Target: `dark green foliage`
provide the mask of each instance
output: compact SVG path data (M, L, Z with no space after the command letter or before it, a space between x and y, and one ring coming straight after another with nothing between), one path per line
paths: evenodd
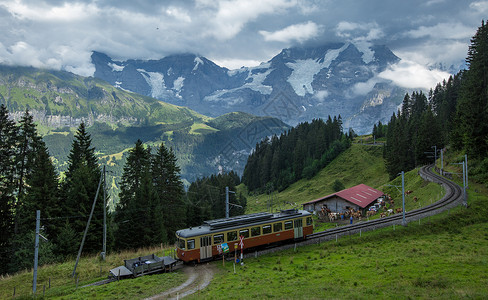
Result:
M11 249L11 241L13 233L13 225L15 197L14 195L15 189L15 166L17 134L17 128L14 123L9 118L7 108L2 104L0 107L0 233L0 273L5 273L7 270L7 263L12 254Z
M125 249L130 248L137 248L144 245L145 225L146 215L149 211L148 203L154 195L152 190L152 186L148 180L150 177L150 149L145 149L142 141L138 140L133 148L129 151L120 185L119 202L115 212L114 220L117 226L115 233L115 244L117 248Z
M161 231L163 241L168 241L173 242L175 239L175 232L185 226L186 215L186 207L183 199L184 191L180 176L180 169L177 164L177 160L172 149L167 149L162 142L156 154L152 156L151 163L152 181L156 194L157 206L161 212L153 218L163 217L163 222L159 226L162 226ZM158 226L158 224L153 225Z
M250 191L255 191L262 192L269 182L280 191L284 189L294 182L303 178L311 179L321 169L329 163L350 145L350 138L342 133L342 121L340 116L332 119L330 116L325 123L322 119L316 119L309 123L306 122L301 124L278 137L274 135L271 139L266 138L256 145L255 151L249 156L242 179Z
M116 210L114 219L117 227L115 232L116 246L120 249L136 248L175 241L175 231L185 227L186 217L186 208L183 198L183 185L179 176L180 171L173 151L167 149L162 143L155 154L151 154L151 148L145 148L141 140L137 140L134 148L129 151L122 178L119 196L120 200Z
M386 136L388 129L388 125L386 124L382 124L382 123L380 120L377 125L375 122L373 129L373 131L372 133L375 138L378 139Z
M456 119L457 125L454 129L452 139L458 140L453 144L459 149L464 149L467 154L475 158L484 158L488 152L488 52L488 25L483 21L471 41L466 61L469 67L463 76L457 108Z
M68 168L65 179L63 183L62 196L64 200L63 207L65 214L69 215L78 216L78 218L73 218L70 223L74 231L78 234L78 239L72 242L78 245L81 241L87 223L100 181L101 174L95 154L95 150L91 145L91 137L87 132L84 123L81 123L74 137L71 150L68 159ZM89 228L84 247L84 252L92 253L101 251L103 238L103 193L99 192L94 211Z
M440 120L436 119L432 111L432 107L427 105L427 97L421 92L413 92L410 96L406 93L401 111L391 117L386 135L387 139L387 143L384 149L384 156L386 160L386 167L391 179L395 178L401 171L408 171L414 168L418 165L433 162L434 150L434 145L440 150L444 145L439 124Z
M387 144L384 149L387 169L391 178L397 177L398 172L411 170L417 165L433 162L433 146L437 146L437 150L449 143L457 150L464 150L475 163L471 167L483 162L488 152L488 92L488 26L483 21L471 42L468 53L467 61L469 68L436 85L435 89L429 92L429 102L422 93L413 92L411 96L407 94L404 99L401 111L397 115L393 115L388 125L387 138ZM485 177L482 173L478 173L481 179ZM378 131L378 126L372 129Z
M235 186L240 183L238 175L232 171L231 172L214 175L207 177L201 178L192 183L188 189L187 194L187 226L194 226L201 225L206 220L221 218L225 218L225 188L229 186L229 195L230 211L229 216L243 215L247 204L247 199L241 194L230 193L235 190ZM243 207L232 206L232 203Z
M336 179L333 184L332 187L335 192L341 191L341 190L345 189L345 187L343 183L343 182L338 179Z

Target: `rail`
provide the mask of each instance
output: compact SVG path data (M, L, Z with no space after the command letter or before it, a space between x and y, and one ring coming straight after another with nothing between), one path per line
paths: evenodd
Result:
M269 249L266 249L245 254L244 257L252 257L305 245L312 244L316 244L325 241L336 239L341 236L359 233L377 229L394 225L402 225L403 214L396 214L394 215L382 218L339 227L308 235L306 240ZM422 166L418 173L423 179L437 183L442 185L446 192L443 198L436 202L421 208L405 212L405 219L407 223L427 217L445 211L462 203L463 196L463 192L461 187L455 183L439 175L432 172L433 165Z

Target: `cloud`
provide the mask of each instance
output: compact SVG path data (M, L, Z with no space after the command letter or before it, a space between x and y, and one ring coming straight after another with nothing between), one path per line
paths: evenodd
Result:
M373 90L373 89L377 82L384 81L383 79L376 77L374 77L365 82L359 82L354 85L349 92L351 95L349 96L362 96L366 95Z
M304 23L291 25L278 31L272 32L262 30L258 32L263 36L266 41L275 41L289 43L287 42L296 41L301 43L313 37L315 37L319 34L321 30L321 26L318 25L311 21Z
M55 21L70 22L77 21L85 19L98 12L98 8L94 5L75 2L76 3L64 3L59 6L39 5L33 5L31 2L29 5L25 4L20 1L8 1L1 4L15 17L21 19L26 19L40 21L57 22Z
M243 29L245 24L257 18L263 14L275 14L282 10L296 5L296 3L288 0L249 0L247 1L234 0L230 1L219 1L217 5L217 11L215 14L211 14L210 22L211 26L210 30L207 34L221 40L227 40L233 38ZM200 4L207 7L215 7L215 4L205 1L201 1Z
M488 1L476 1L478 2L474 2L470 3L469 7L480 13L484 13L488 12Z
M314 93L313 98L317 99L318 101L322 102L329 96L329 92L326 90L319 90Z
M350 22L346 21L342 21L337 24L335 31L336 35L343 38L348 39L352 41L357 40L363 40L372 41L384 37L384 32L376 22L362 23Z
M445 79L449 78L450 74L446 72L437 69L431 70L428 69L424 66L411 61L402 60L398 63L391 66L386 70L377 75L380 78L390 80L399 86L410 89L418 89L429 90L430 88L434 88L437 83L441 82Z
M421 38L426 37L438 39L466 39L472 36L473 34L472 28L458 22L454 23L439 23L435 25L431 26L420 26L419 28L407 31L405 35L409 37L416 38Z

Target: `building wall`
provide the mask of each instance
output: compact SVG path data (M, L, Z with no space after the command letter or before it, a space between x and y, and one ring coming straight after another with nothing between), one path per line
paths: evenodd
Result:
M335 212L342 213L347 211L346 207L348 207L352 208L357 211L357 210L361 209L359 206L345 200L339 197L334 196L325 200L320 201L316 202L313 204L308 204L304 206L304 209L309 211L313 211L315 210L317 212L321 211L323 205L327 205L328 208L333 212Z

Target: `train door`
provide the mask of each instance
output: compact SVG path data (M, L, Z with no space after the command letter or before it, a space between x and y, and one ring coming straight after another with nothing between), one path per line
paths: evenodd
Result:
M301 218L299 219L294 220L294 237L295 239L302 238L303 236L303 221Z
M212 249L211 236L204 236L200 238L200 260L202 260L213 257L212 256Z

